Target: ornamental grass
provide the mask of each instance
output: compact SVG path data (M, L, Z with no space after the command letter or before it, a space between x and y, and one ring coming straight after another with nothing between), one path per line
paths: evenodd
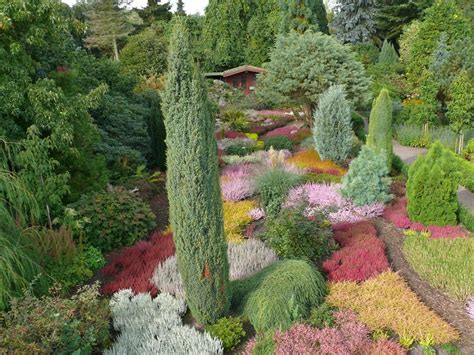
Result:
M400 337L405 343L414 341L421 342L433 341L434 344L450 343L459 339L459 334L453 327L444 321L419 300L415 293L411 290L399 274L389 271L381 274L360 284L355 282L336 282L330 284L330 292L326 300L331 305L343 309L349 309L356 312L360 321L368 326L371 331L392 331Z
M257 207L256 201L251 200L245 200L236 202L228 201L224 202L223 206L224 210L224 229L227 241L230 241L238 243L244 240L245 231L245 227L252 222L252 218L249 212Z
M320 171L323 173L329 173L333 174L337 171L340 176L344 175L346 172L346 170L342 168L335 163L331 161L325 160L321 160L317 152L313 149L306 149L308 150L303 150L294 154L288 161L297 167L301 169L308 169L308 171Z
M418 233L407 233L404 243L403 250L406 258L414 270L424 279L429 282L432 286L443 290L456 299L462 302L466 302L468 298L474 295L474 238L440 239L433 239L427 238Z

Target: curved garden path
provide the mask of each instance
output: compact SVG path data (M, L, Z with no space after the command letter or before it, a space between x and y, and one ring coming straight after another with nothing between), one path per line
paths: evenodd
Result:
M393 141L393 147L394 153L398 155L402 160L406 164L410 164L414 162L418 156L426 153L427 149L423 148L418 148L408 147L400 145L397 141ZM459 203L460 201L461 205L473 212L474 212L474 194L463 187L460 187L458 193Z
M406 260L403 253L403 244L404 236L401 231L390 223L379 217L375 222L376 227L378 231L378 236L385 244L387 253L392 269L400 273L407 282L412 290L416 293L425 304L433 310L445 320L454 326L461 333L461 339L459 343L460 349L463 354L474 354L474 326L472 320L468 317L463 304L452 299L446 294L438 289L432 287L414 271Z

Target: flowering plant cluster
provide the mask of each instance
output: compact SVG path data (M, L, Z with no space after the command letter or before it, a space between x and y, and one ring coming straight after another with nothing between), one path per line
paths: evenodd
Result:
M404 229L411 229L420 232L428 232L432 238L438 239L439 238L450 238L467 237L471 234L460 225L454 226L440 226L430 225L426 226L421 223L413 222L410 220L407 214L407 198L402 198L395 201L391 204L385 207L383 214L383 217L393 223L396 227Z
M353 223L380 216L383 212L384 207L382 203L377 203L364 206L356 206L348 199L342 196L339 191L341 184L336 184L331 185L323 184L309 183L296 187L290 190L284 207L294 207L299 205L305 201L308 205L306 212L309 217L317 211L322 210L328 212L328 219L333 223L349 222Z
M307 170L309 173L313 169L318 169L318 171L322 171L324 173L332 172L334 174L335 171L338 171L338 175L341 176L345 174L346 170L340 167L335 163L331 161L327 160L321 160L320 155L313 149L307 149L296 153L289 159L289 163L290 163L301 169Z
M334 239L343 247L332 255L330 259L326 260L323 264L324 271L328 273L329 280L334 281L364 281L385 271L389 270L389 264L384 251L384 244L376 235L376 231L373 225L367 221L355 224L345 223L334 226Z

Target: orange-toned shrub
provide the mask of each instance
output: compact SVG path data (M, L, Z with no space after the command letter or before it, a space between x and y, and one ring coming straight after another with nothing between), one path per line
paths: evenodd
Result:
M330 284L330 293L327 299L328 303L341 309L351 309L357 313L360 321L367 325L372 331L381 330L390 330L394 332L402 339L420 342L432 341L435 345L452 342L459 338L458 332L450 325L444 321L419 300L415 293L411 290L401 276L393 272L386 272L359 284L355 282L338 282Z
M294 154L288 161L290 163L301 169L304 169L309 171L313 170L320 171L321 173L330 172L328 173L335 172L340 176L345 174L346 170L340 167L335 163L331 161L327 160L321 160L318 153L313 149L306 149L308 150L303 150Z

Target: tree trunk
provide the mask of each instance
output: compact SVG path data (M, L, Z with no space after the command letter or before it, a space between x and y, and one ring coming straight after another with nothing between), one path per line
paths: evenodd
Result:
M119 61L119 55L117 43L116 37L114 35L113 40L113 41L112 45L113 43L114 59L115 61Z

